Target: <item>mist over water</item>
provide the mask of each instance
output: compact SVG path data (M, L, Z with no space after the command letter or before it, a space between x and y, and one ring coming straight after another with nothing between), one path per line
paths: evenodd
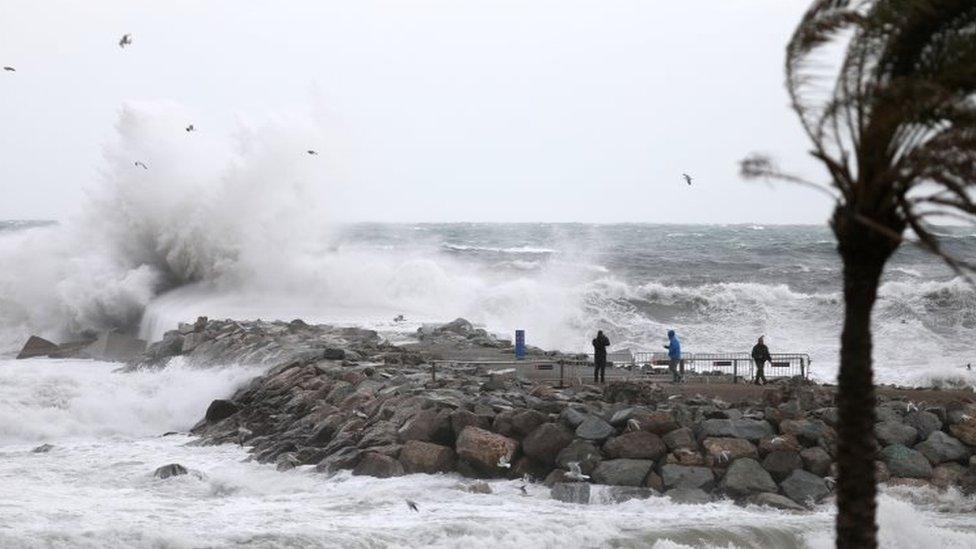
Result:
M0 223L0 354L14 352L31 332L61 340L109 328L127 329L151 339L195 316L292 319L376 327L394 338L403 337L424 322L441 322L463 316L509 338L516 327L527 330L529 344L583 352L596 329L605 330L616 348L659 350L666 329L676 328L687 352L746 351L761 333L774 352L809 352L815 378L833 381L842 311L840 268L831 233L826 227L741 225L443 224L334 224L333 181L328 155L307 156L307 143L322 139L314 123L281 118L245 126L227 140L179 131L186 117L176 105L130 104L120 114L117 140L107 146L102 178L76 216L57 225L34 227ZM908 245L889 264L874 316L877 380L904 384L973 383L965 364L976 360L976 291L933 258ZM949 250L962 256L976 255L976 235L971 228L944 228ZM391 318L403 313L409 322L395 326Z

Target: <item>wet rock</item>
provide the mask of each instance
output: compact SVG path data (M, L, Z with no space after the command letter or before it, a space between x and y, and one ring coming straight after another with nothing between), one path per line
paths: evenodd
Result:
M642 486L647 475L654 465L654 461L635 459L614 459L600 462L593 471L592 476L593 482L601 484L624 486Z
M233 415L239 411L239 407L231 401L220 399L212 401L207 410L205 416L206 421L213 423L216 423Z
M15 358L22 359L47 356L58 351L58 345L41 337L32 335L24 345L19 353Z
M674 488L691 488L709 490L715 485L715 477L711 469L704 467L677 465L670 464L661 466L660 474L665 489L670 490Z
M917 429L899 422L889 421L875 424L875 434L881 446L886 446L894 444L900 444L906 446L910 446L914 444L918 436Z
M454 470L456 459L454 449L428 442L416 440L411 440L404 444L399 455L399 459L406 473L425 473L429 474L447 472Z
M703 490L698 488L682 487L677 487L667 491L665 494L673 503L682 504L702 504L712 502L712 496Z
M818 503L825 497L829 495L830 491L824 479L812 473L800 469L796 469L780 485L784 494L796 503L803 505L810 505Z
M456 444L456 451L460 459L464 460L484 474L501 474L505 470L499 467L499 462L503 459L510 462L513 458L518 448L518 442L508 437L475 427L469 426L464 429L458 438Z
M582 440L575 440L559 452L556 458L556 463L561 469L569 470L571 463L578 463L583 474L591 474L593 470L602 460L602 455L598 448L590 442Z
M755 494L747 498L746 502L754 505L770 507L778 510L799 511L806 511L805 507L784 496L773 493L764 492L764 493Z
M755 493L766 492L775 492L779 489L769 473L765 471L756 460L749 458L739 458L728 469L720 484L721 488L732 497L744 497Z
M609 458L614 459L619 458L657 460L667 453L667 449L660 437L652 433L643 431L636 431L622 434L609 440L603 447L605 452Z
M611 425L602 419L596 416L590 415L578 426L575 433L577 437L594 441L602 441L614 435L616 431Z
M671 431L665 434L662 439L670 451L680 448L685 448L695 450L698 448L698 444L691 429L686 427L682 427Z
M540 425L529 434L522 442L522 447L525 454L543 463L550 465L554 463L559 453L573 441L573 433L554 423L545 423Z
M664 491L664 486L662 478L656 473L652 470L647 476L644 481L644 486L653 489L659 493Z
M316 471L330 474L341 470L354 468L359 462L363 455L363 451L354 447L345 447L331 453L316 465Z
M635 418L638 422L642 430L661 436L665 435L679 428L677 421L671 413L666 411L654 411L643 414L635 414Z
M53 445L46 443L33 448L32 451L34 453L47 453L51 451L54 447Z
M452 430L456 436L460 434L464 428L470 425L486 430L490 430L491 426L491 418L484 415L479 415L467 410L461 409L452 412L450 418Z
M818 446L826 446L836 438L836 434L834 430L821 420L811 419L799 419L797 420L785 420L780 423L780 430L781 434L793 435L801 444L807 447Z
M953 436L969 446L976 446L976 416L969 417L969 419L963 419L960 414L960 422L950 425L949 431Z
M886 465L891 475L895 477L916 478L930 478L932 474L932 467L928 460L922 453L899 444L894 444L881 449L880 456Z
M514 432L519 438L524 437L528 435L541 425L547 421L547 416L535 410L522 410L512 415L511 421Z
M188 474L188 470L180 464L176 463L172 463L160 467L155 470L153 475L157 478L162 479Z
M756 447L747 440L735 438L715 437L717 438L705 438L701 445L716 464L729 464L739 458L744 457L750 457L754 459L758 459L758 455Z
M450 412L443 410L439 411L431 407L420 411L406 422L397 432L400 442L406 442L412 440L419 440L444 445L452 444L453 433Z
M905 424L915 429L920 440L926 440L932 432L941 431L943 424L941 419L935 414L931 412L922 410L915 410L907 413L904 419Z
M645 500L655 496L659 495L657 491L646 487L618 486L614 486L605 491L607 502L616 503L621 503L632 500Z
M956 461L961 462L969 458L972 452L961 442L957 439L941 431L935 431L930 434L926 440L915 446L915 449L922 453L929 461L932 465L936 465L947 462Z
M276 460L276 471L287 471L301 465L301 463L293 452L287 452L278 456Z
M574 482L572 483L557 483L552 486L550 494L552 498L566 503L585 504L589 504L590 494L590 483Z
M457 489L471 493L488 495L493 493L491 486L486 482L480 481L476 482L463 484L459 484Z
M739 438L747 439L751 442L757 442L764 437L770 436L774 434L772 426L766 420L744 419L731 420L729 419L709 419L702 422L701 427L702 437L716 437Z
M832 462L830 455L822 447L812 447L801 450L800 454L804 468L812 473L822 477L827 476Z
M356 476L370 476L380 478L390 478L404 475L404 469L400 462L389 456L374 452L366 452L351 473Z
M784 450L771 452L765 457L762 463L763 468L772 476L775 481L780 482L787 478L794 471L803 468L803 461L799 453L791 450Z
M944 463L933 468L932 476L930 480L931 484L942 489L946 489L953 485L957 485L962 477L966 474L967 468L958 463L951 462Z
M584 422L587 416L586 414L572 407L566 407L560 414L560 419L566 423L570 428L576 429L580 424Z
M785 434L787 435L777 435L763 438L759 443L758 448L759 456L764 456L774 451L785 451L790 450L799 452L804 448L796 439L793 435Z

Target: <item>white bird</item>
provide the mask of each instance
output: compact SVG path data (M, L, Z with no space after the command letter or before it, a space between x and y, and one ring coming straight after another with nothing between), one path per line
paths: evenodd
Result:
M683 177L686 181L689 186L692 184L693 178L687 174L686 173L682 173Z
M636 419L632 418L627 420L627 426L628 430L634 432L642 430L640 424Z
M832 477L828 476L823 478L825 479L824 480L828 487L831 491L836 483L836 480Z
M968 422L971 418L971 416L966 414L962 414L959 418L963 421L967 421Z
M731 457L731 453L727 450L723 450L719 455L719 462L721 463L725 463L729 461Z
M906 412L918 411L918 408L913 401L909 401L906 406Z
M676 394L668 397L668 400L673 400L681 398L681 395Z
M241 448L244 443L249 436L253 434L253 432L245 427L240 426L237 431L237 440Z
M569 462L568 464L569 472L565 474L565 477L572 480L581 481L588 480L590 477L587 475L582 474L581 469L579 462Z
M355 412L354 410L354 415L362 419L368 419L369 416L361 411L357 410Z
M405 501L408 506L409 509L416 512L419 512L419 509L416 503L408 499Z
M147 165L140 161L135 161L134 164L136 167L140 167L144 169L144 170L148 170L148 169Z
M507 455L504 455L499 458L497 465L497 467L501 468L505 468L507 469L511 467L510 461L511 457Z
M780 436L776 436L771 439L770 438L770 443L776 445L781 444L786 442L784 438Z
M132 43L131 36L130 34L124 34L118 43L120 48L124 48Z

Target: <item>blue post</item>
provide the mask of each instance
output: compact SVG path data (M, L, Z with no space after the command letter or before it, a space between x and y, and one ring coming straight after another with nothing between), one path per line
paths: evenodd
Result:
M525 345L525 330L516 330L515 335L515 351L516 359L520 360L524 359L526 350Z

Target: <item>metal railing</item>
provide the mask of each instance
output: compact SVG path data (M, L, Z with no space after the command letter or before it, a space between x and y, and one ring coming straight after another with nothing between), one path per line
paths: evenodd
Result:
M473 367L485 373L495 371L514 369L519 378L536 382L555 383L562 386L588 382L593 379L594 369L593 359L591 355L586 358L575 359L527 358L523 360L440 360L431 362L431 375L435 380L438 370L448 368ZM685 380L701 383L735 383L754 380L755 364L749 353L687 353L682 360ZM613 357L618 360L609 362L605 374L605 381L636 380L666 381L672 379L668 369L669 361L667 353L636 352L630 354L630 360L619 354ZM798 377L809 378L811 360L809 355L800 353L777 353L771 355L773 361L767 364L764 372L767 379Z

